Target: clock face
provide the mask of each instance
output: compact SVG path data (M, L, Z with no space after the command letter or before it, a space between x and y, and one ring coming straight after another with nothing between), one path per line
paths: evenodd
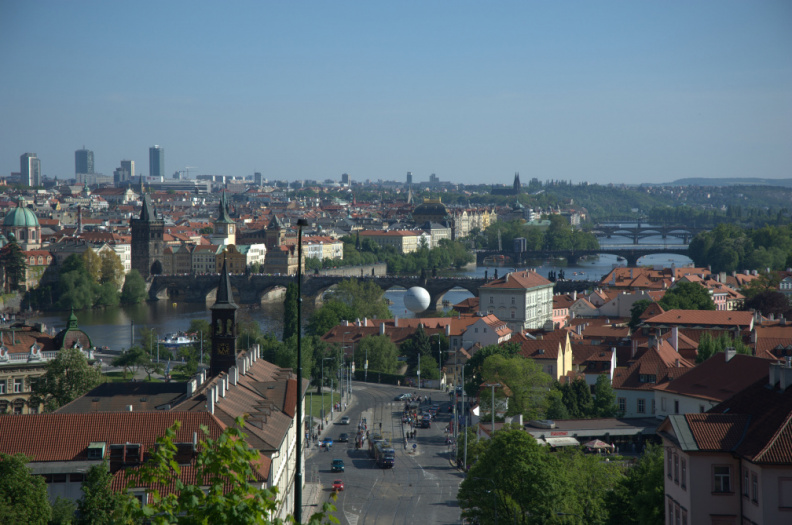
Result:
M230 352L230 347L228 343L219 343L218 346L218 353L221 355L228 355Z

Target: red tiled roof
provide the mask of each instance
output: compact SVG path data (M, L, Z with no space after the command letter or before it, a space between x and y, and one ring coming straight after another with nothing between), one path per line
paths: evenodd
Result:
M157 437L162 436L175 421L181 421L182 425L176 435L175 442L192 442L194 431L203 436L201 426L208 427L211 439L217 438L224 429L224 425L208 413L158 412L130 412L75 414L8 415L0 418L0 452L8 454L21 453L31 457L33 462L52 461L71 461L87 459L87 448L90 442L103 442L107 444L105 455L109 456L109 445L113 444L140 443L144 450L154 445Z
M735 311L699 310L670 310L648 319L644 322L648 325L674 325L711 326L738 327L742 329L747 329L753 326L753 312Z
M511 272L500 278L489 282L481 287L483 288L525 289L527 289L548 285L552 285L552 283L534 271L522 271L520 272Z

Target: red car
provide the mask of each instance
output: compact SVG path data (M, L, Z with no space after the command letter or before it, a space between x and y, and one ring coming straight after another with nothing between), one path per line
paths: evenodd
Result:
M332 490L335 492L344 490L344 484L343 480L339 479L337 479L333 482L332 486Z

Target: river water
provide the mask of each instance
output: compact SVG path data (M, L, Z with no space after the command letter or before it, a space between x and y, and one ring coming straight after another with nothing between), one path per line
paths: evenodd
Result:
M113 349L123 349L131 346L133 330L136 341L140 339L139 327L153 329L162 336L187 329L192 319L211 319L209 305L190 303L178 303L162 300L153 303L82 311L76 312L80 326L91 338L95 346ZM617 265L625 266L625 261L618 261L616 255L602 255L596 258L580 261L574 265L564 265L559 261L533 261L531 268L546 278L550 271L563 269L567 279L580 280L599 280ZM279 303L266 303L260 307L250 308L243 304L238 313L239 320L254 320L259 323L263 332L273 332L279 337L282 331L283 319L283 304ZM639 265L666 266L682 266L692 263L688 257L671 254L658 254L639 259ZM404 307L403 298L406 291L395 289L386 291L385 297L389 300L391 313L402 318L415 316ZM32 320L59 330L66 327L69 312L48 312ZM441 275L463 277L492 278L496 268L480 266L458 271L444 271ZM681 245L682 240L674 238L649 237L641 241L641 245ZM463 289L454 289L443 297L451 305L473 296ZM611 239L601 239L601 245L632 244L631 240L615 236ZM312 309L309 301L304 301L303 322L310 316ZM522 270L526 267L497 267L498 275L517 269ZM443 306L446 311L450 306Z

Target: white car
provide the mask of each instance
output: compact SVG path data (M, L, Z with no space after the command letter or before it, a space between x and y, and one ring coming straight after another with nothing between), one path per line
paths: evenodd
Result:
M350 423L350 419L348 416L344 416L340 419L339 424L344 425L349 425Z

